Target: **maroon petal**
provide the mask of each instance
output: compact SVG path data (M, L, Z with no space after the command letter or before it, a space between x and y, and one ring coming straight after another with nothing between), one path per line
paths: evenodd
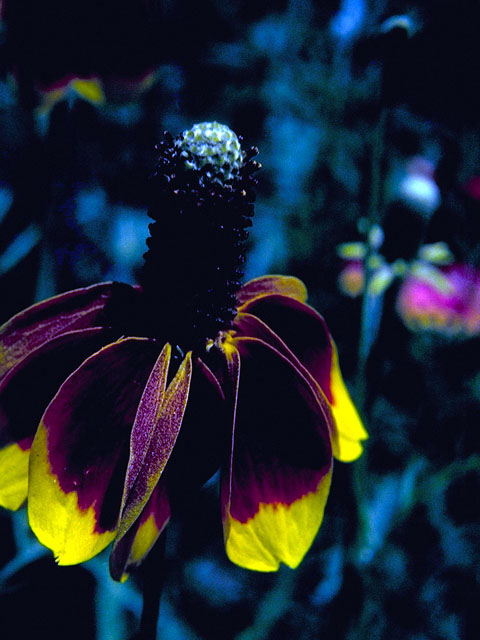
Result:
M238 337L248 337L257 338L271 346L283 356L291 361L292 365L299 369L303 375L312 380L315 380L309 371L301 362L296 355L280 337L264 322L258 317L249 313L239 312L236 317L234 325L235 329L235 335Z
M317 396L318 401L321 405L328 416L330 412L329 404L322 389L310 372L279 336L267 325L259 318L248 313L238 313L235 322L235 328L237 337L249 337L256 338L267 344L289 361L293 367L297 369L301 375L307 379Z
M331 336L325 321L314 309L303 303L292 298L280 295L269 295L252 301L242 307L242 312L256 316L264 322L273 332L279 336L300 361L310 372L317 381L330 402L332 401L330 390L330 375L333 350Z
M69 331L100 326L110 326L117 316L121 317L122 308L127 313L133 302L141 294L138 290L128 285L117 283L101 283L89 287L67 292L36 304L19 313L0 328L0 380L13 367L34 350L55 337Z
M68 332L56 337L30 353L6 374L0 382L0 447L12 442L18 442L28 438L32 440L41 418L47 406L67 377L89 356L108 343L112 342L113 331L97 327Z
M165 471L167 484L172 508L188 508L189 503L203 484L218 470L229 444L231 430L227 403L217 377L200 357L193 360L193 369L188 402L184 416L181 430Z
M246 304L265 295L278 294L296 299L304 303L307 299L307 291L305 286L301 280L292 276L276 275L268 275L253 279L244 284L238 291L236 295L239 308Z
M230 467L222 479L222 505L227 553L234 562L248 568L260 570L276 570L281 561L293 567L298 564L309 547L320 525L329 485L332 456L329 431L330 415L309 382L291 362L270 346L255 338L236 338L232 341L240 354L240 379Z
M363 448L362 443L368 436L342 377L336 347L324 319L312 308L296 300L284 296L272 295L255 300L245 306L235 320L235 327L240 335L252 335L260 337L289 357L285 351L285 347L293 354L319 385L330 405L335 422L332 434L335 458L346 462L354 460L361 455ZM261 323L255 323L252 316L260 319ZM284 346L279 346L279 340Z
M87 357L112 340L112 332L101 328L94 328L70 332L57 337L35 350L9 371L0 382L0 505L15 510L26 500L28 488L28 466L29 452L38 425L45 409L63 382Z
M141 396L158 354L158 346L154 341L140 338L126 338L105 347L86 360L64 383L46 410L36 434L31 451L28 508L30 524L41 543L52 549L60 564L73 564L84 561L100 551L115 537L127 464L130 433Z

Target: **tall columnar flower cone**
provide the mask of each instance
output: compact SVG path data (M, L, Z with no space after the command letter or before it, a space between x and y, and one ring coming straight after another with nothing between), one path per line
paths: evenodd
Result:
M330 486L333 456L348 462L360 456L366 434L340 375L336 348L323 318L306 303L307 293L304 284L291 276L265 276L241 285L246 240L253 213L256 150L243 151L236 135L224 125L202 122L173 140L168 134L159 146L160 158L152 179L151 230L140 287L107 282L71 291L32 306L7 322L0 330L0 505L16 510L27 500L29 523L40 542L51 549L60 565L84 562L112 543L111 574L122 580L149 553L179 502L187 502L209 477L221 468L221 503L226 551L232 562L252 570L273 571L282 563L295 568L307 552L320 526Z

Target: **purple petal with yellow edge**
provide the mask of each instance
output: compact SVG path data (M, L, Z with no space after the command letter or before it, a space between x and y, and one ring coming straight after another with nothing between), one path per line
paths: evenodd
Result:
M298 358L275 332L259 318L248 313L237 313L235 320L235 331L237 336L252 337L260 339L274 349L291 362L291 363L309 382L317 395L319 403L321 404L326 414L331 413L331 406L319 384L307 368L302 364ZM336 430L333 420L330 421L331 431L331 435L336 434Z
M141 294L138 290L126 284L107 282L67 292L36 304L17 314L0 328L0 379L31 352L58 335L69 331L98 326L108 326L113 318L123 307L130 308L133 300Z
M128 491L124 495L124 502L118 532L118 539L123 536L139 516L152 493L169 459L181 427L188 399L192 372L192 361L190 351L181 364L175 376L168 386L164 394L155 394L155 386L160 378L160 384L164 384L164 377L167 373L163 360L157 360L158 371L154 369L145 388L136 416L134 430L143 424L153 424L150 439L135 479ZM129 471L137 460L135 454L130 459ZM153 404L148 404L148 397L153 397ZM147 401L144 400L147 393Z
M256 316L281 338L282 340L312 374L320 385L330 403L333 399L330 387L330 376L332 353L332 341L326 324L322 316L309 306L297 300L279 295L270 295L250 302L242 307L242 312Z
M261 340L246 337L232 339L240 355L240 376L230 468L222 479L222 508L226 551L231 561L245 568L261 571L276 571L282 563L294 568L299 564L310 547L322 521L324 508L329 491L332 456L327 415L309 381L281 354Z
M368 436L343 380L339 366L336 347L324 319L312 308L295 299L277 295L272 295L253 300L242 308L242 312L257 316L286 344L317 381L330 404L339 436L333 440L334 454L337 459L347 462L358 458L363 450L361 441L365 440Z
M30 447L42 414L64 380L89 356L111 340L113 332L100 328L95 328L70 332L53 339L27 356L0 381L0 505L12 509L17 509L26 500L28 483L28 460Z
M59 564L75 564L93 557L112 541L116 534L128 457L130 433L144 388L158 355L158 345L154 341L143 338L125 338L105 347L90 357L67 378L46 410L37 431L30 454L28 513L30 525L40 542L52 550Z
M171 514L169 501L163 478L162 477L155 487L140 516L129 529L124 536L115 540L110 557L110 571L112 578L124 582L128 577L129 573L140 564L147 555L168 523Z
M292 276L274 275L269 275L256 278L251 280L246 283L238 290L236 295L239 308L251 301L266 295L278 294L293 298L301 302L305 302L308 296L307 289L301 280Z
M235 328L238 335L256 337L267 343L292 362L311 383L318 394L320 404L328 403L335 420L332 424L331 432L333 453L336 458L342 461L347 462L354 460L360 456L363 450L360 437L355 440L346 436L338 429L337 424L344 425L355 425L359 418L352 402L348 396L348 402L337 403L336 407L327 401L321 387L309 371L276 333L267 325L257 317L247 313L238 313L235 322ZM338 379L339 371L335 345L332 340L334 364L331 371L334 382L333 386L337 391L336 398L341 397L342 385L345 390L342 378ZM354 415L348 413L354 411ZM363 439L368 436L364 434Z
M5 375L0 382L0 446L35 436L36 429L47 406L67 377L89 356L114 339L113 331L97 327L96 328L73 331L58 336L31 352Z

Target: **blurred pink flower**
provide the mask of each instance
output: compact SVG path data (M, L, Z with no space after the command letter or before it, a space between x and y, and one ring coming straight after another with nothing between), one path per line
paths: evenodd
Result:
M401 286L397 300L397 311L406 324L412 329L429 329L451 334L475 335L480 334L480 272L469 265L455 264L440 268L441 278L437 281L422 275L411 273L406 277Z
M355 298L362 294L364 289L364 271L363 260L359 259L346 261L338 277L338 285L341 292L350 297Z

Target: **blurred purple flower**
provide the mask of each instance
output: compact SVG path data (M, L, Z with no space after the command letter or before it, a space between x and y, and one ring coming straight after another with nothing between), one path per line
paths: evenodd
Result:
M442 279L431 279L420 274L410 273L403 282L397 298L397 308L398 312L406 324L414 330L427 329L451 335L478 335L480 331L480 272L471 266L463 264L454 264L440 268Z

